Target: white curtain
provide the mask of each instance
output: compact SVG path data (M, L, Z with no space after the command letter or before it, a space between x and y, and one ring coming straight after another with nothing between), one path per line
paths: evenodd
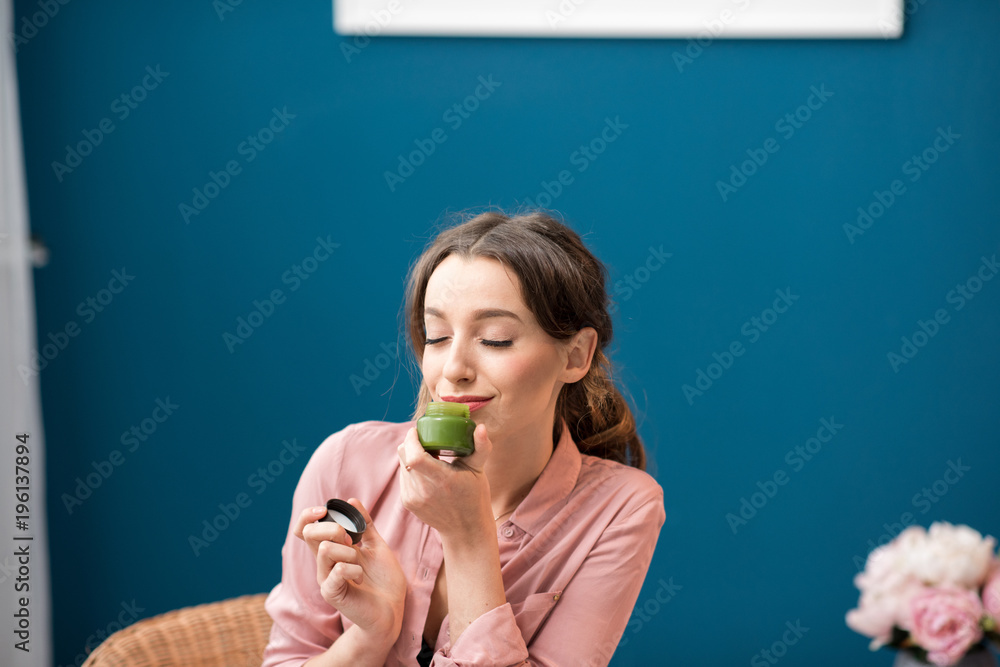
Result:
M36 330L31 253L29 242L27 200L20 123L15 53L9 36L14 32L13 0L0 0L0 191L0 372L0 619L0 665L7 667L52 667L51 603L45 495L45 451L40 409L39 377L35 374L23 379L18 370L18 365L29 366L29 355L36 345ZM16 479L18 434L27 434L27 455L28 484ZM15 486L28 486L26 530L17 527L18 501ZM26 645L14 632L27 613Z

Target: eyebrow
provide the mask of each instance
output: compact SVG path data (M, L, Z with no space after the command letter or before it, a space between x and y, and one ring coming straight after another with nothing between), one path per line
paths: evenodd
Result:
M486 309L479 309L473 312L473 319L477 321L485 319L501 317L509 317L521 322L521 318L514 313L505 309L495 308L488 308ZM434 308L426 307L424 310L425 314L443 319L446 319L441 312Z

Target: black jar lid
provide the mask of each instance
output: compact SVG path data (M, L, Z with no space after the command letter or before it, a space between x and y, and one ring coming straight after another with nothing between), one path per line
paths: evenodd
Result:
M319 520L334 522L342 526L351 537L353 544L357 544L367 527L366 521L360 512L353 506L344 500L338 499L332 499L327 501L326 505L328 512L326 516Z

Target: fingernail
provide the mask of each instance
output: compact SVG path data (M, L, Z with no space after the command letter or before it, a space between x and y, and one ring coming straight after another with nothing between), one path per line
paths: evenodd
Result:
M314 507L313 509L313 513L318 515L319 514L323 514L327 512L327 509L324 507Z

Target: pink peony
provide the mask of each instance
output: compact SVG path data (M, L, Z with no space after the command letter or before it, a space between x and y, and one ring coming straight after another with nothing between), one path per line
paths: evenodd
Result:
M975 592L949 587L927 589L914 597L910 604L912 623L911 633L913 641L928 651L928 660L940 667L956 664L972 645L980 641L983 635L979 622L983 614L983 606Z
M1000 560L994 562L992 571L983 589L982 594L983 605L987 613L990 615L1000 624Z

